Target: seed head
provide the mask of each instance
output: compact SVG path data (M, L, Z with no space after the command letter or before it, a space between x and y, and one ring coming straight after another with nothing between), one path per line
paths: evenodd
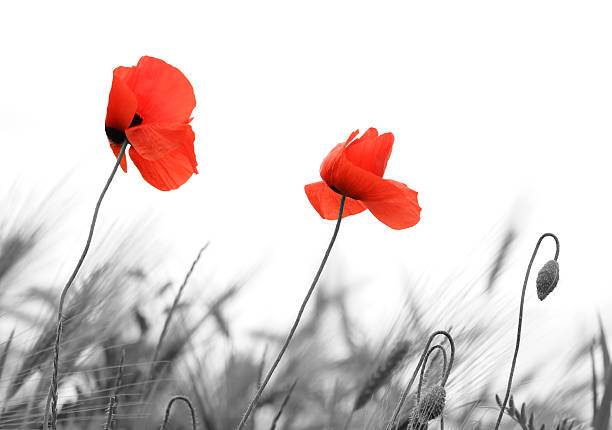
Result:
M358 410L368 403L376 391L386 383L400 366L404 360L410 348L410 342L402 340L396 344L382 364L369 376L359 393L354 404L354 411Z
M418 406L419 417L421 422L426 422L434 419L440 416L444 409L446 393L445 388L440 385L435 385L430 388L422 398Z
M555 260L551 260L544 264L544 265L539 272L536 280L537 294L539 299L543 300L554 290L557 285L559 278L559 263Z

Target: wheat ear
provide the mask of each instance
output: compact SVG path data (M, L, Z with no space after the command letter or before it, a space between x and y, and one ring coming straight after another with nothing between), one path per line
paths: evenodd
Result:
M410 342L403 340L397 342L386 358L367 379L356 397L353 409L355 411L359 410L369 402L377 390L385 384L404 360L410 348Z

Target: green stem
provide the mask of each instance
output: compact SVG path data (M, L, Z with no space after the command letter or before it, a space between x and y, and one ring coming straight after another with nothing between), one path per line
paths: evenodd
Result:
M76 266L61 293L58 310L57 317L56 336L54 346L52 375L43 424L45 430L48 428L49 402L51 406L51 424L52 430L57 430L57 406L58 376L59 356L60 344L63 327L63 309L66 295L81 267L88 252L92 239L99 210L103 199L112 181L124 155L127 147L129 143L126 139L123 143L112 171L97 201L91 223L89 233L84 249Z
M320 276L326 263L339 231L343 213L346 197L342 194L337 222L331 239L318 270L306 295L301 305L296 318L284 343L272 366L268 372L265 378L252 399L236 429L237 430L242 430L274 372L278 365L294 335L298 326L306 306L316 286Z

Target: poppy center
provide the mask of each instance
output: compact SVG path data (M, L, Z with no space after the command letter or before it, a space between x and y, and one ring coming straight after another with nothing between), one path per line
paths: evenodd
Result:
M109 140L116 144L122 145L126 137L125 131L105 126L105 131L107 136ZM134 127L142 124L143 120L139 114L135 113L131 123L128 128Z
M333 191L341 195L343 195L343 193L341 192L336 188L330 185L328 185Z
M350 195L342 192L334 186L328 185L329 188L333 191L341 196L345 196L345 197L354 199L355 200L359 200L359 198Z

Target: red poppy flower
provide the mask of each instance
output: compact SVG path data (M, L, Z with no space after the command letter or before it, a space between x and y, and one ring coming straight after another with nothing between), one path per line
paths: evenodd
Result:
M112 150L117 157L125 138L130 142L129 156L144 179L153 186L164 191L175 189L184 184L194 173L198 174L194 148L195 136L190 124L192 111L196 104L193 88L187 78L176 68L157 58L143 56L134 67L118 67L114 69L105 124L105 130ZM125 156L121 162L122 169L127 173L127 164Z
M337 220L342 195L347 196L342 217L353 215L368 209L376 218L393 229L403 229L414 226L420 219L420 209L417 198L417 192L409 188L405 184L391 180L382 178L391 154L394 138L393 133L385 133L380 136L375 128L370 128L360 137L355 139L359 130L353 132L345 142L337 145L322 162L320 172L323 181L305 185L305 191L310 202L323 219Z

